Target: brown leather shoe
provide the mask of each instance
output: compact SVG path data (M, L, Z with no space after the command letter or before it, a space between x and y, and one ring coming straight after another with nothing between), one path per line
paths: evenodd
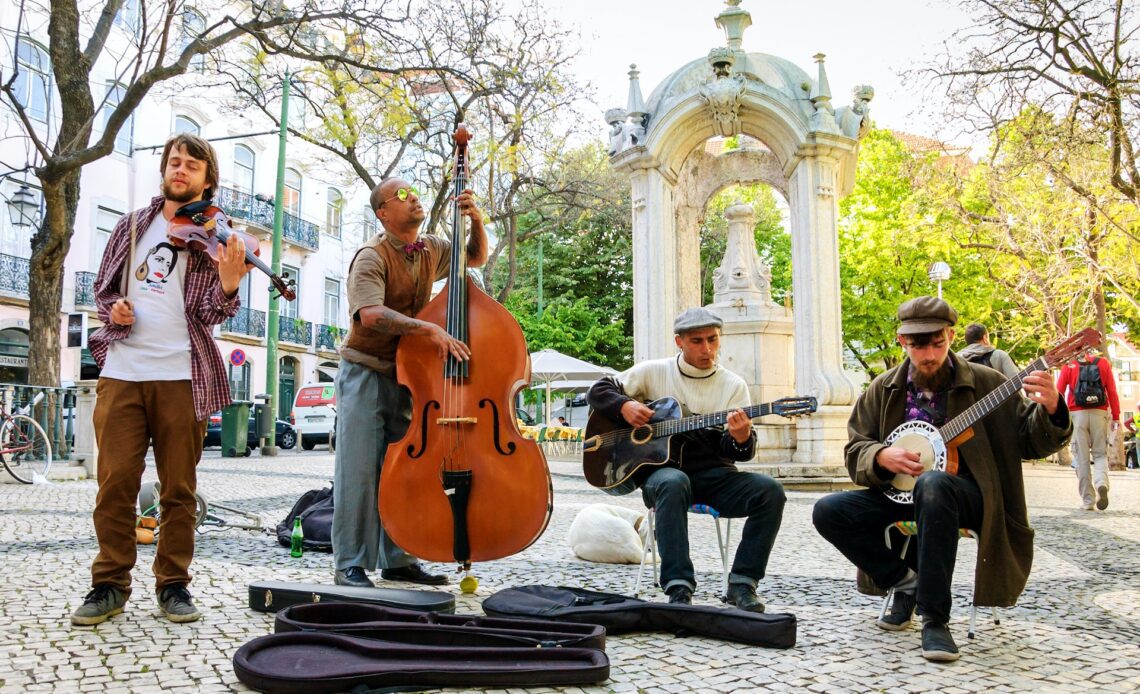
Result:
M402 581L426 585L445 585L449 582L447 576L443 574L429 574L418 562L408 566L381 570L381 577L385 580Z

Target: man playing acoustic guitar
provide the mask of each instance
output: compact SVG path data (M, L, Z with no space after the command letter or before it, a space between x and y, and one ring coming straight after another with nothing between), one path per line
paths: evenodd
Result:
M945 301L924 295L899 306L897 338L908 359L875 379L856 403L848 424L850 438L845 450L846 464L853 482L867 488L828 495L816 503L812 517L818 532L859 568L859 591L873 594L877 589L895 588L891 609L877 623L881 628L894 631L908 628L916 606L923 617L922 652L929 661L954 661L959 654L947 624L951 606L951 583L960 528L973 529L979 538L974 601L977 606L1013 606L1025 586L1032 563L1033 532L1028 523L1020 460L1042 458L1064 446L1072 431L1068 410L1046 371L1023 372L1024 398L994 395L994 410L972 425L973 436L957 447L957 475L923 467L919 454L901 446L882 443L903 422L926 422L938 428L1006 383L1002 373L967 362L950 351L957 314ZM897 521L917 521L916 551L909 552L906 561L883 543L884 528ZM916 477L912 504L894 501L883 493L899 473ZM965 432L947 445L948 449L967 437Z
M597 382L588 393L589 406L611 420L640 428L648 422L654 411L642 403L664 397L676 398L687 416L737 408L728 417L725 429L705 429L671 437L668 462L660 466L642 466L634 475L647 507L655 508L657 544L662 560L660 580L671 603L690 604L696 584L693 564L690 559L686 514L691 504L702 503L717 509L723 517L747 517L732 567L726 599L733 606L762 613L764 606L754 593L758 582L762 578L778 531L786 499L782 486L769 476L737 470L733 461L748 461L755 455L755 437L749 417L740 409L751 405L746 383L740 377L717 364L722 319L704 308L690 308L680 314L674 322L675 341L680 353L674 357L643 362L621 374Z

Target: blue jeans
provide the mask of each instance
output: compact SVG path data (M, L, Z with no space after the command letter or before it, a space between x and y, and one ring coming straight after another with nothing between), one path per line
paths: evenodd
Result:
M355 566L370 570L377 568L398 568L415 563L415 559L392 541L382 529L378 508L378 492L381 469L388 444L403 437L410 422L411 406L409 394L395 379L358 364L341 360L336 381L337 407L337 428L333 493L334 503L332 538L335 569L342 570Z
M818 532L883 589L888 589L904 579L909 568L917 567L918 585L916 594L918 612L934 622L947 623L951 608L951 586L960 528L980 529L983 516L983 498L974 478L953 476L944 472L930 471L917 478L914 505L896 503L877 490L863 489L832 494L818 501L813 508L813 522ZM897 540L894 549L887 548L883 539L884 528L895 522L917 520L918 534L910 545L906 559L899 557Z
M684 585L694 591L696 586L694 568L689 556L688 507L695 503L708 504L726 518L747 518L732 566L729 583L743 583L755 587L759 579L763 578L773 545L781 524L786 497L781 484L768 476L720 466L690 474L674 468L661 468L652 473L642 487L642 496L647 507L655 509L655 527L658 549L661 556L661 585L666 591L674 585Z

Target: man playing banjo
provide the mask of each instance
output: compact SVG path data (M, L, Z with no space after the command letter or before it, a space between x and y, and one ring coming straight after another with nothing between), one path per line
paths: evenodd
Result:
M1042 458L1064 446L1072 432L1069 414L1047 371L1033 371L1024 377L1025 398L1009 397L972 426L973 436L957 447L957 474L925 468L918 454L899 443L886 445L889 435L903 423L925 422L938 428L1005 383L1003 374L965 361L950 351L957 314L944 300L924 295L899 306L897 338L907 357L900 365L877 377L858 399L849 421L845 459L852 481L866 489L836 493L823 498L814 506L813 521L818 532L859 568L859 591L872 593L895 588L891 609L877 622L881 628L896 631L908 628L916 606L923 617L922 652L929 661L954 661L959 654L947 624L951 606L951 585L960 527L975 530L979 542L974 594L976 606L1013 606L1025 586L1032 563L1033 532L1028 523L1020 460ZM905 560L883 542L884 529L895 521L917 521L917 535ZM903 504L887 496L896 474L918 478Z

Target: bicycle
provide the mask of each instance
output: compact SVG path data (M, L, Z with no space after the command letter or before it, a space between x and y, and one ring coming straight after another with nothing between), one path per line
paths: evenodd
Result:
M41 391L32 401L13 414L9 414L0 406L0 462L9 475L19 482L31 485L37 475L46 479L52 460L51 445L45 432L39 423L29 415L31 409L43 399L44 395Z

